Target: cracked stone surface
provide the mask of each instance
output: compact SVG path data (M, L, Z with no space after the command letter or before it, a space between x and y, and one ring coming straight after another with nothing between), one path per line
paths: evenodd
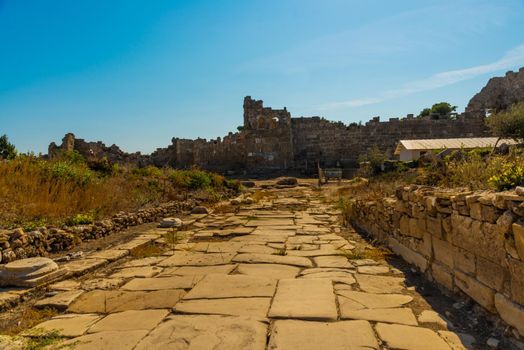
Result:
M403 272L383 259L374 260L355 252L374 248L357 237L352 228L342 227L339 209L322 200L322 194L307 187L268 189L269 195L258 203L238 205L235 212L212 212L208 215L182 219L189 224L180 235L184 238L174 244L167 244L162 236L167 230L157 228L143 231L131 241L98 251L83 259L73 260L60 267L70 272L65 281L53 283L48 289L60 293L38 301L37 305L56 305L63 313L36 325L34 329L58 329L63 339L49 349L75 344L75 349L101 350L106 349L213 349L217 350L358 349L435 349L468 349L478 345L472 335L444 326L445 319L435 312L412 287L406 288ZM150 241L162 248L147 256L136 256L129 252ZM10 292L0 296L21 298Z

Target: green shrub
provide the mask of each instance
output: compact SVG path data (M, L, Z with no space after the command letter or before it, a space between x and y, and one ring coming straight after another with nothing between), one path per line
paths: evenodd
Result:
M228 188L234 190L235 192L239 192L240 191L242 186L241 185L240 181L236 180L230 180L226 179L224 184L226 188Z
M82 225L90 224L94 222L94 217L90 214L77 214L71 217L70 217L65 220L65 224L69 226Z
M145 166L147 167L137 168L133 169L132 172L133 175L144 177L162 177L163 175L162 171L160 168L153 166Z
M118 172L118 168L117 164L115 164L109 161L107 157L103 157L103 158L99 160L89 161L88 165L89 169L90 169L104 176L110 176L117 173Z
M7 135L4 135L0 136L0 159L13 159L16 157L17 153L15 146L11 143L9 141Z
M499 173L490 177L488 181L490 185L499 190L507 190L524 184L524 163L504 163Z
M69 162L63 161L55 161L46 163L46 170L50 175L50 176L56 180L71 181L77 184L77 185L84 186L88 184L93 181L94 177L92 172L84 166L76 165Z

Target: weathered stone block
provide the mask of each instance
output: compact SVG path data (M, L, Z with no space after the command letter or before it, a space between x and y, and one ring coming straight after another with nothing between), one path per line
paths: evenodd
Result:
M515 303L508 299L503 295L498 292L495 296L495 303L496 309L503 320L510 325L516 328L520 335L524 337L524 307L520 305Z
M454 266L454 256L456 253L457 248L452 245L448 242L439 239L433 236L433 249L435 260L444 265L452 269Z
M397 240L389 236L388 242L389 246L393 252L401 256L407 262L415 265L423 272L427 271L428 266L428 262L426 258L420 254L410 249L403 245Z
M456 286L478 303L486 309L491 312L495 312L494 299L495 291L479 282L474 278L459 271L455 271L455 282Z
M453 279L453 275L450 269L449 269L445 266L436 262L435 261L432 265L432 276L436 282L451 291L453 291L454 285Z
M476 258L474 254L463 249L456 248L453 255L454 264L454 268L466 273L473 275L476 273Z
M514 301L520 304L524 305L524 262L517 259L507 258L510 276L510 284L511 296Z
M470 217L476 220L482 221L482 204L478 202L474 202L476 203L472 203L469 205L470 209Z
M518 223L513 223L512 226L512 230L514 238L515 244L516 249L520 258L520 259L524 261L524 226L521 221Z
M442 239L443 234L442 219L439 217L432 217L428 216L427 218L426 216L426 228L429 233L441 239Z
M425 231L425 219L421 218L410 218L409 221L409 235L416 238L422 239Z
M498 291L502 291L505 282L507 278L507 270L501 266L486 259L478 256L477 261L477 279L481 282L489 287Z
M500 235L496 232L496 225L485 222L484 223L467 217L453 214L451 219L452 221L452 234L448 236L448 240L455 246L463 248L477 255L497 263L501 265L505 258L504 241L504 237Z
M402 215L400 219L400 233L403 235L410 235L410 225L409 227L410 218L406 215Z

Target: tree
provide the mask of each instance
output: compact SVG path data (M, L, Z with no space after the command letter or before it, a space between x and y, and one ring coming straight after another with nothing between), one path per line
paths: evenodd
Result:
M432 114L436 114L440 116L445 116L452 112L456 112L457 106L452 106L450 103L446 102L439 102L441 103L436 103L430 108L425 108L421 111L417 117L420 118L426 117Z
M9 141L7 135L3 134L5 135L0 136L0 159L12 159L16 157L17 153L15 146L11 143Z
M493 114L486 119L486 123L491 130L493 134L499 138L508 138L513 139L518 142L522 142L524 138L524 100L514 105L508 110Z
M441 102L433 105L430 112L438 114L442 116L446 115L457 110L457 106L452 106L447 102Z
M420 118L425 117L430 115L431 113L431 108L425 108L419 113L418 118Z

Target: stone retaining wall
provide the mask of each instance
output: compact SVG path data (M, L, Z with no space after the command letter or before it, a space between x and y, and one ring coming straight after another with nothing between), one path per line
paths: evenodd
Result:
M83 241L97 239L129 227L155 221L162 217L187 210L191 210L195 205L192 200L180 202L167 202L154 207L140 209L134 212L122 212L115 215L112 218L98 221L92 224L66 227L44 227L29 231L25 231L21 228L10 230L0 230L0 263L7 263L19 259L37 256L45 256L49 253L64 251Z
M379 201L352 200L350 219L354 226L361 229L388 246L392 251L401 256L408 262L416 266L432 280L454 292L463 292L491 313L498 314L524 337L524 196L520 196L513 192L461 192L422 186L413 185L397 189L396 195Z

